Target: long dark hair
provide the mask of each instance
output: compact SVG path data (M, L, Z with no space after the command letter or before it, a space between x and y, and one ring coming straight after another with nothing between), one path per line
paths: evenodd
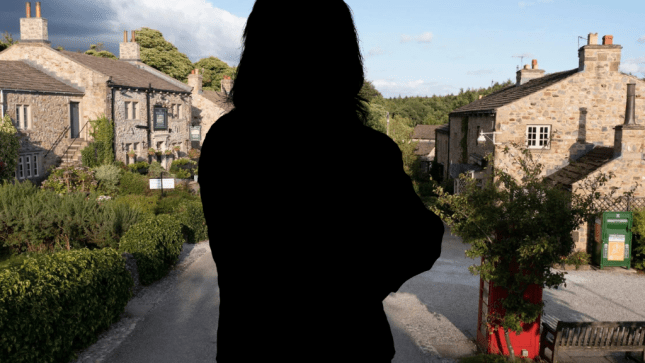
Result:
M256 110L261 107L271 107L288 114L292 111L301 117L303 112L314 117L327 110L354 118L365 126L369 112L366 106L367 100L358 95L364 84L363 58L359 46L359 39L353 20L351 8L342 0L312 0L304 1L256 0L243 31L243 50L228 100L239 110Z

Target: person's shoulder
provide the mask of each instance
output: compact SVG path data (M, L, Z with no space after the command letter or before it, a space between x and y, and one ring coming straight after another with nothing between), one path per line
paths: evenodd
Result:
M370 144L370 149L374 152L380 151L383 153L397 156L401 157L401 152L397 144L387 135L379 131L367 126L361 126L360 131L364 134L366 139Z

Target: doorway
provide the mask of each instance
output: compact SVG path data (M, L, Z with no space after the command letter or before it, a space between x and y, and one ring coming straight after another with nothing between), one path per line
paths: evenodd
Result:
M71 134L71 138L79 138L79 130L80 132L79 125L80 127L79 118L79 103L77 102L70 102L70 122Z

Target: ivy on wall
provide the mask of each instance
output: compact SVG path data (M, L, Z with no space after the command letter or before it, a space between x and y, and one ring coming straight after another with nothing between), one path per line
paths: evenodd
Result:
M468 146L467 142L468 132L468 116L464 116L466 117L462 117L461 128L462 135L460 143L462 154L462 163L465 164L468 162L468 152L467 148Z

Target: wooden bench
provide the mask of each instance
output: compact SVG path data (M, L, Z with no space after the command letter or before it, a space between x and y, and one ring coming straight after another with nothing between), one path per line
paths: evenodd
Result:
M540 357L551 363L555 363L556 354L561 351L587 351L591 350L618 351L625 351L626 358L631 351L641 352L641 357L645 362L645 347L644 343L645 331L645 321L635 322L564 322L548 318L542 324L543 328L540 341ZM545 353L546 347L552 351L551 356L547 357Z

